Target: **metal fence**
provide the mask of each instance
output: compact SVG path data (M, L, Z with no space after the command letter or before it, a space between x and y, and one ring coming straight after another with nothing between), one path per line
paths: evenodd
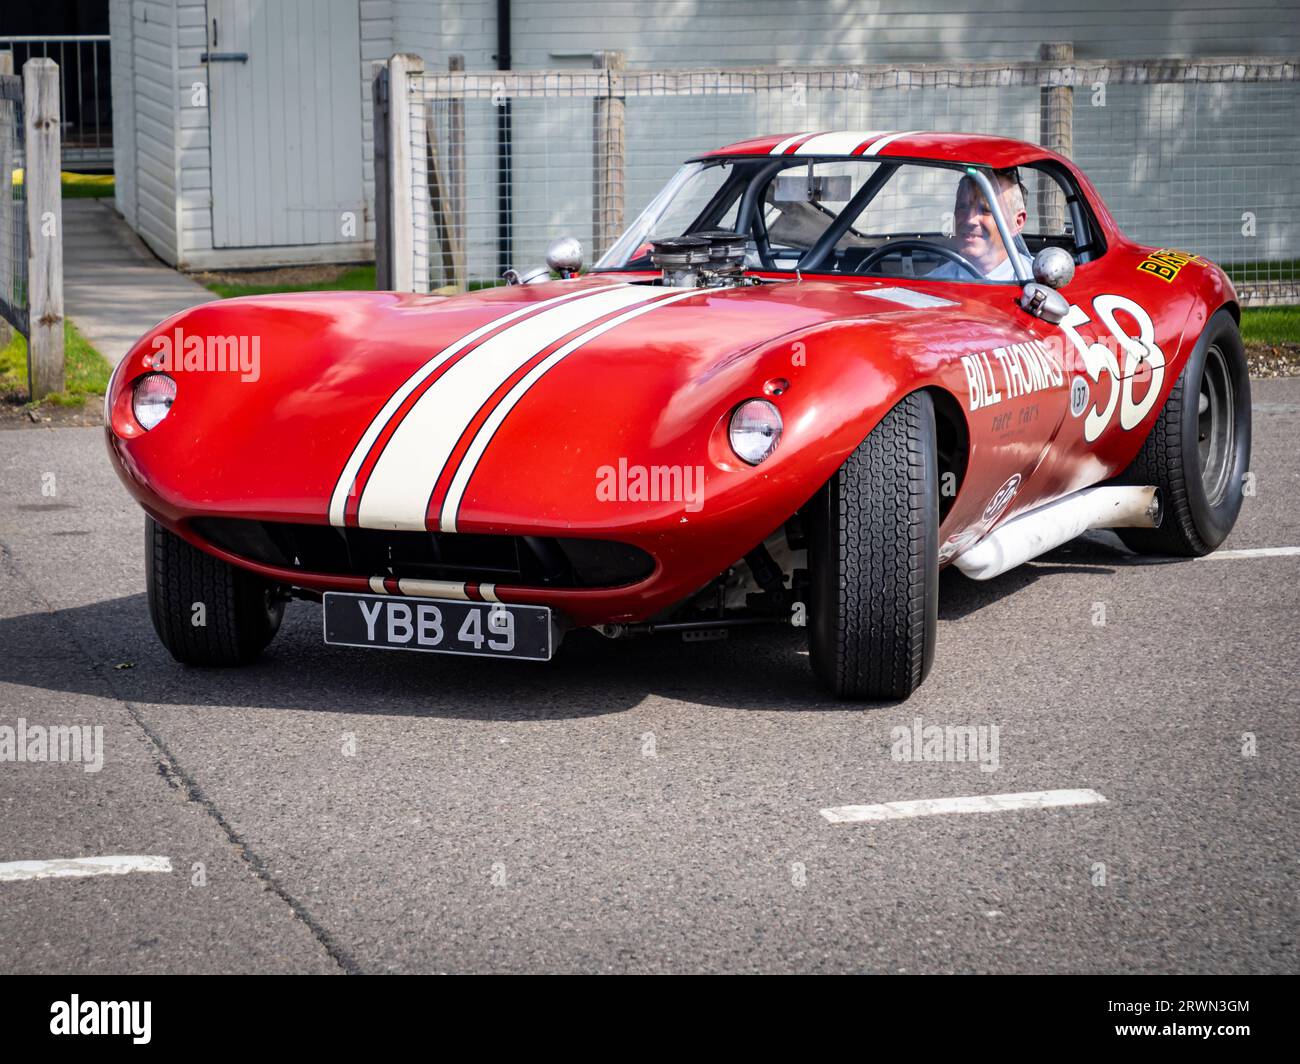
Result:
M24 122L22 77L13 74L10 56L0 52L0 316L25 336L28 331L26 277L28 255L22 182L16 179L18 162L22 155Z
M61 113L63 117L62 140L64 165L92 169L112 169L113 159L110 49L110 36L102 35L0 36L0 50L13 52L14 69L20 69L29 58L50 58L57 64L61 73L59 91Z
M682 162L696 153L756 135L822 129L918 129L993 133L1044 144L1074 159L1093 181L1127 235L1140 242L1182 248L1206 255L1229 270L1245 303L1299 302L1300 173L1300 57L1073 62L1066 46L1046 46L1043 61L842 68L624 71L618 54L599 55L592 71L431 73L414 57L393 57L378 82L376 155L380 255L392 254L394 282L421 292L497 283L504 268L538 266L548 240L563 232L579 237L593 262ZM393 224L392 242L386 243L385 218Z

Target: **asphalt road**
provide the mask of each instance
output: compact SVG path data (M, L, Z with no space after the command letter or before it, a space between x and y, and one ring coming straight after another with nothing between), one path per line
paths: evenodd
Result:
M724 643L610 642L578 634L548 666L325 648L317 606L295 602L265 659L244 671L198 671L176 665L154 639L144 596L142 516L109 470L99 429L0 432L0 725L102 725L104 765L0 762L0 862L112 855L166 856L172 872L0 882L0 972L768 971L1295 972L1300 838L1300 555L1140 563L1099 534L985 585L944 576L936 667L922 690L906 704L853 709L822 698L813 685L798 630L748 634ZM1225 549L1300 546L1300 379L1256 382L1255 492ZM829 823L820 810L843 805L1076 788L1099 791L1104 804L866 823ZM971 763L896 761L892 730L922 724L998 726L997 771Z

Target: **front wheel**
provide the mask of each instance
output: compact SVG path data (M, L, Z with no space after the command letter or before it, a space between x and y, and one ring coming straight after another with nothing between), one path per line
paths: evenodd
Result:
M276 585L203 552L147 517L146 530L147 594L151 618L159 639L178 662L203 666L244 665L256 659L278 631L285 605Z
M847 699L896 700L906 699L923 681L933 661L937 622L939 508L934 413L930 395L920 391L906 397L885 416L814 498L810 507L809 543L810 595L810 656L814 672L837 697Z
M1234 525L1243 502L1243 482L1249 463L1251 440L1251 413L1248 369L1243 344L1234 319L1226 309L1212 316L1135 460L1118 480L1122 483L1159 486L1165 513L1159 529L1116 529L1123 542L1137 553L1195 557L1206 555L1221 544Z

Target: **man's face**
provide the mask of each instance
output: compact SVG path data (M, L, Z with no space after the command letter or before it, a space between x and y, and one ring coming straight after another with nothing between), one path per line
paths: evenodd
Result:
M987 273L1007 258L992 212L978 187L970 179L963 179L959 184L954 210L954 249ZM999 188L1002 211L1015 234L1024 223L1023 212L1016 213L1008 209L1008 187Z

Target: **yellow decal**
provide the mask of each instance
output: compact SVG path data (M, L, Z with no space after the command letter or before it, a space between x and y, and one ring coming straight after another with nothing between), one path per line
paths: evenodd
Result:
M1137 269L1154 275L1169 283L1173 282L1184 265L1201 261L1199 256L1174 249L1161 249L1154 252L1137 265Z

